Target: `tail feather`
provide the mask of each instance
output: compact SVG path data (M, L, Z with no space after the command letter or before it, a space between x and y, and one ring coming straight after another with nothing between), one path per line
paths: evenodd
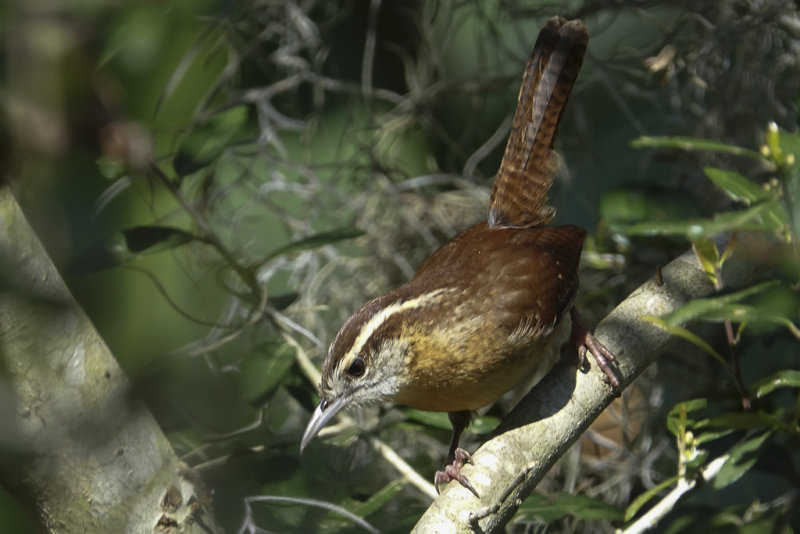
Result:
M510 135L490 198L489 227L532 227L550 222L556 211L547 204L547 194L556 171L557 164L553 148L563 110L581 67L588 41L588 30L579 20L568 21L555 17L547 21L540 33L526 67Z

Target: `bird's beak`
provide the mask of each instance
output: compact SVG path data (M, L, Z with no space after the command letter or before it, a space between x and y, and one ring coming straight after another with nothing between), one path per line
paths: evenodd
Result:
M320 403L313 413L312 417L307 426L301 441L300 450L301 454L306 447L330 421L347 403L347 397L340 397L332 402L322 399Z

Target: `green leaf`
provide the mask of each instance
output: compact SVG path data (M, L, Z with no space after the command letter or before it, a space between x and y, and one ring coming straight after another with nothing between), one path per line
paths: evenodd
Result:
M429 428L452 431L452 425L447 414L443 412L431 412L407 408L402 411L409 420ZM470 423L469 427L471 432L478 434L485 434L496 428L500 421L497 417L489 416L476 416Z
M736 234L733 234L733 238L728 242L721 256L720 261L720 266L724 265L726 261L730 258L735 250L737 241Z
M765 141L765 145L767 148L767 152L772 160L776 163L780 165L784 163L785 157L780 141L781 133L776 123L770 122L764 134Z
M269 302L274 308L278 310L282 310L286 308L296 301L300 293L292 292L284 294L272 296L271 294L269 297Z
M174 248L189 242L196 238L193 234L177 228L162 226L138 226L122 231L127 249L133 253L152 253Z
M533 495L526 499L516 512L515 519L529 520L537 520L549 523L565 516L572 516L582 520L620 520L623 516L623 511L598 499L583 495L573 495L566 493L561 493L556 496Z
M229 146L245 124L248 116L248 108L244 105L239 105L216 114L206 121L198 126L183 140L173 161L173 167L178 176L185 176L197 171L212 162Z
M628 522L634 517L643 506L661 492L671 485L678 481L680 477L677 475L663 481L654 487L638 496L627 508L624 515L624 521Z
M125 264L140 256L174 248L187 243L195 239L193 234L177 228L162 226L137 226L114 234L85 248L67 267L70 272L76 274L86 274L100 271Z
M800 134L796 133L791 133L784 130L780 130L779 141L780 150L785 154L792 154L795 159L794 165L800 162Z
M765 420L764 414L757 412L732 412L712 417L696 423L698 428L706 428L708 427L740 430L763 429L771 423Z
M754 205L748 208L720 215L714 218L715 225L712 229L716 228L717 232L756 230L756 231L777 232L783 231L788 223L789 218L784 204L776 198L772 198Z
M757 184L737 172L710 167L704 168L704 170L709 179L726 193L729 197L735 201L742 202L747 205L766 199L772 196L770 192L763 189Z
M117 159L105 156L100 156L96 162L98 170L103 177L109 180L117 180L122 177L123 177L127 169L125 163Z
M493 416L486 415L482 416L476 416L469 426L470 431L476 434L486 434L494 430L500 422L499 418Z
M692 413L705 411L707 407L707 399L703 398L689 400L676 404L667 415L667 428L671 433L680 439L682 439L687 427L694 424L695 420L688 417Z
M735 314L735 310L727 309L729 305L736 304L745 299L763 293L779 284L779 280L771 280L739 291L720 296L705 298L695 299L678 309L659 318L669 327L682 325L709 317L720 320L713 314L726 312Z
M269 254L264 261L268 261L282 255L303 251L338 242L344 240L351 239L362 236L365 232L352 228L341 228L328 232L318 233L303 239L288 244Z
M655 320L644 318L675 335L681 336L702 348L713 355L708 349L706 344L690 333L686 333L680 326L695 321L710 321L717 322L730 321L734 323L776 325L786 327L792 335L800 340L800 330L789 317L767 309L739 303L744 299L765 293L781 283L777 280L772 280L726 295L693 300L680 308Z
M632 141L631 144L634 148L650 148L677 149L687 151L701 151L725 153L747 157L761 161L765 160L759 152L719 142L712 141L705 139L679 136L668 137L643 136Z
M659 523L659 531L663 534L683 534L697 528L700 520L697 516L703 512L687 511L683 511L683 515L679 515L670 521L663 521ZM663 524L663 529L661 528Z
M663 329L672 335L680 337L692 343L713 357L727 368L727 363L723 357L708 343L698 336L684 327L677 325L672 325L668 323L661 318L652 316L644 316L641 318ZM687 306L695 302L691 301Z
M725 304L707 312L701 320L722 322L723 321L730 321L734 323L767 324L782 326L786 327L796 338L800 339L800 329L787 317L763 309L752 306L740 304Z
M782 414L784 410L780 410L774 414L760 410L753 412L738 412L722 414L697 423L698 428L711 427L720 427L735 430L770 430L783 431L792 434L796 433L797 430L793 423L787 423Z
M651 210L652 206L648 199L642 192L636 191L619 190L606 192L601 198L600 205L600 214L603 219L613 222L622 223L628 223L641 221L650 219Z
M684 472L692 473L699 469L703 465L704 465L709 455L707 451L696 447L697 443L696 441L692 444L696 445L690 449L687 448L682 460L684 464Z
M424 411L408 408L403 411L408 419L432 428L444 430L452 430L452 425L447 414L443 412L432 412Z
M239 382L241 386L240 390L243 397L254 406L260 406L271 397L291 368L295 360L295 350L291 345L275 342L258 347L246 354L240 366Z
M718 273L720 266L720 257L718 249L715 243L709 237L703 237L693 241L692 246L696 256L703 270L715 286L718 287Z
M684 219L696 217L699 213L693 203L688 202L685 195L679 195L667 190L659 189L655 191L649 190L644 191L627 188L623 190L614 190L604 193L600 200L600 214L602 219L608 222L610 228L615 230L634 223L646 221L664 221Z
M695 237L700 237L704 235L711 235L702 231L706 226L713 222L709 219L694 219L690 221L658 221L654 222L650 221L631 225L621 230L626 234L633 236L655 236L659 235L676 236L688 236L693 228L701 230L696 233Z
M777 389L787 387L800 388L800 370L795 370L787 369L778 372L770 376L761 379L756 382L752 388L755 398L760 398L767 395Z
M406 484L403 480L394 480L386 485L373 495L366 501L348 509L356 515L363 518L368 517L378 511L382 508L402 491Z
M699 433L696 437L696 443L698 446L711 441L715 440L733 433L736 430L728 428L716 431L711 431L703 432Z
M768 200L744 209L718 215L711 219L697 219L682 221L645 222L632 225L623 230L627 235L682 235L692 240L725 232L742 231L775 231L781 229L782 225L779 221L786 220L782 214L786 211L777 200Z
M784 521L779 513L773 512L772 517L764 518L760 518L756 520L750 520L742 526L741 522L736 530L738 534L762 534L768 532L782 532L791 533L792 531L787 528L783 531Z
M749 438L738 444L732 449L729 457L719 472L714 480L714 487L718 490L723 488L735 482L749 470L756 462L762 446L766 440L770 437L771 432L765 432L765 433Z

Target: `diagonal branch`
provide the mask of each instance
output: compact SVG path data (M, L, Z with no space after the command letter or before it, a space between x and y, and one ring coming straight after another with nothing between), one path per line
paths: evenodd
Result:
M482 445L472 457L474 464L465 468L464 472L482 498L478 499L458 484L449 484L416 525L414 532L466 533L471 532L500 532L521 504L556 461L577 439L590 424L615 398L614 392L604 381L604 373L594 365L587 373L579 372L568 362L560 362L520 403L503 421L492 439ZM664 267L660 279L655 277L638 288L597 326L595 336L617 356L622 389L629 384L676 341L672 335L641 319L646 315L663 315L679 308L692 299L712 294L714 287L690 250ZM751 261L747 258L764 258L765 251L754 254L751 250L764 244L739 236L736 250L723 271L725 286L731 288L740 287L766 274L765 262Z

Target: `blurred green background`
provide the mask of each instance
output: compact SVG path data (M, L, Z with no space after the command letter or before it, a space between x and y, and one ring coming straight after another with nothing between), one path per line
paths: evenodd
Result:
M241 523L246 494L304 496L330 501L360 512L386 532L406 532L428 505L427 497L399 483L354 427L298 457L298 439L316 399L306 360L319 364L338 326L360 303L404 282L444 239L484 216L491 180L501 157L525 59L544 20L554 14L584 18L592 35L588 56L561 126L559 149L565 163L550 197L560 222L589 228L581 307L593 323L688 244L683 238L629 236L619 229L627 224L708 215L730 207L730 201L704 179L703 165L728 166L759 180L763 169L727 156L632 149L630 142L641 135L697 135L758 150L768 120L794 131L800 86L798 14L794 2L632 2L570 1L317 2L188 0L139 2L34 0L0 5L3 68L0 89L4 107L0 168L70 287L184 459L200 471L213 489L218 517L230 531ZM735 389L715 379L715 362L694 353L669 359L642 379L642 389L628 401L647 414L619 440L629 453L584 457L580 478L563 466L540 491L582 492L619 508L666 476L674 462L674 446L663 428L664 413L676 402L700 394L736 403ZM446 454L447 422L392 408L357 415L367 434L381 436L426 477L438 468ZM318 509L287 505L258 508L260 524L277 532L349 531L355 527ZM770 329L750 350L771 353L770 370L798 366L796 339ZM762 498L766 482L756 478L735 495L711 494L697 505L718 509ZM31 530L8 494L0 495L0 524L11 533ZM774 300L796 319L797 295L783 290ZM561 514L562 529L610 529L608 520L589 527ZM491 409L477 427L488 431L505 408ZM756 361L744 359L748 378L764 376ZM542 515L531 512L515 528L542 524ZM673 529L697 510L689 510L669 524Z

